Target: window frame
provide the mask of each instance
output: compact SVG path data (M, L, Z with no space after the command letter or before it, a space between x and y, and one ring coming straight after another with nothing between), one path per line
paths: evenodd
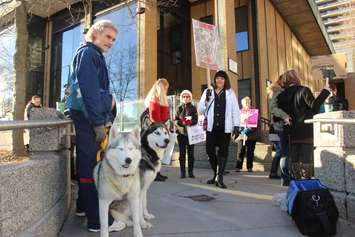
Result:
M249 9L247 5L243 5L245 6L242 6L235 8L235 46L236 46L235 51L236 53L240 53L251 50L250 49L250 42L249 23ZM246 24L246 31L237 31L237 11L243 9L247 10L246 11L246 17L247 15ZM247 32L247 48L242 50L238 50L237 47L237 38L236 33Z

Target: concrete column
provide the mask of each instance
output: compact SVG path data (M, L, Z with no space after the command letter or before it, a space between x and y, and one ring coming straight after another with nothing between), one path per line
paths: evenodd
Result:
M331 190L337 205L341 217L348 220L353 223L355 223L355 144L355 124L345 124L321 122L316 122L314 125L314 144L315 148L314 155L314 161L315 177L319 179L325 185ZM314 119L355 119L355 111L338 111L336 112L324 113L314 116Z
M27 63L28 38L27 19L27 12L24 3L21 3L15 10L16 39L16 48L14 58L15 80L14 90L13 117L14 120L24 120L24 111L26 103L26 85ZM15 130L12 135L13 151L17 154L24 154L24 149L23 130Z
M231 81L232 86L235 90L237 87L237 75L231 72L228 72L228 59L230 58L237 62L235 47L235 5L234 1L226 1L214 0L215 10L215 22L218 28L220 36L220 43L221 41L220 50L223 61L223 70L227 71Z
M139 94L139 98L144 98L148 92L151 87L157 79L157 13L158 15L156 0L152 0L147 4L144 2L139 1L138 6L145 8L145 12L138 15L137 23L138 37L138 59L137 57L138 68Z

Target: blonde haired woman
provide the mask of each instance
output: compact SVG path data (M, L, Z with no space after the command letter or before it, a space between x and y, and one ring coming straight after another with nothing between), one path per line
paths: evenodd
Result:
M164 78L159 78L153 85L145 99L144 104L147 109L142 113L141 118L141 125L142 131L149 127L153 123L165 123L169 118L169 108L167 96L169 85L168 81ZM155 181L165 181L167 178L167 176L162 175L158 171Z
M248 172L252 172L254 156L255 147L258 134L257 133L257 128L245 127L240 127L240 136L236 139L237 141L237 153L236 172L240 172L242 168L245 154L246 154L247 160L247 168ZM250 110L251 108L251 101L250 97L247 96L242 98L241 102L242 106L241 112ZM246 137L246 141L243 140L244 137Z
M159 78L154 84L148 93L148 94L144 102L146 108L148 108L149 112L149 118L151 122L156 123L164 123L168 120L169 116L169 109L167 97L167 93L168 91L169 85L168 81L164 78Z

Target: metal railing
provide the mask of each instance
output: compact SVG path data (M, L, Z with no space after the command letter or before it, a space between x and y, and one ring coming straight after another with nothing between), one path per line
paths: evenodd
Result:
M34 129L38 128L59 127L64 127L64 131L61 135L65 136L64 143L65 144L63 144L65 148L70 148L71 146L71 140L70 136L74 134L72 130L72 120L68 119L63 119L59 120L24 120L4 121L0 121L0 131L16 130L23 129Z
M309 124L312 123L328 123L345 124L355 124L355 119L334 119L318 118L314 118L316 119L311 119L305 120L305 123Z
M11 121L0 121L0 131L12 130L23 129L35 128L50 127L55 127L72 124L72 120L66 119L64 120L27 120L23 121L19 120Z
M140 116L145 109L144 100L137 100L133 101L129 101L117 102L116 107L117 105L117 110L116 117L114 123L119 129L119 131L128 132L137 126L140 126ZM168 121L173 122L175 114L177 108L180 104L179 96L171 95L168 98L169 109L170 117ZM199 101L194 99L193 103L196 107Z

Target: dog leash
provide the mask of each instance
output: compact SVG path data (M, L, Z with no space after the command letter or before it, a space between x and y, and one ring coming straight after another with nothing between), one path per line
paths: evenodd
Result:
M110 127L106 127L105 130L106 128L106 134L104 138L100 143L100 148L97 153L96 157L96 161L98 162L102 160L103 158L108 144L109 136Z

